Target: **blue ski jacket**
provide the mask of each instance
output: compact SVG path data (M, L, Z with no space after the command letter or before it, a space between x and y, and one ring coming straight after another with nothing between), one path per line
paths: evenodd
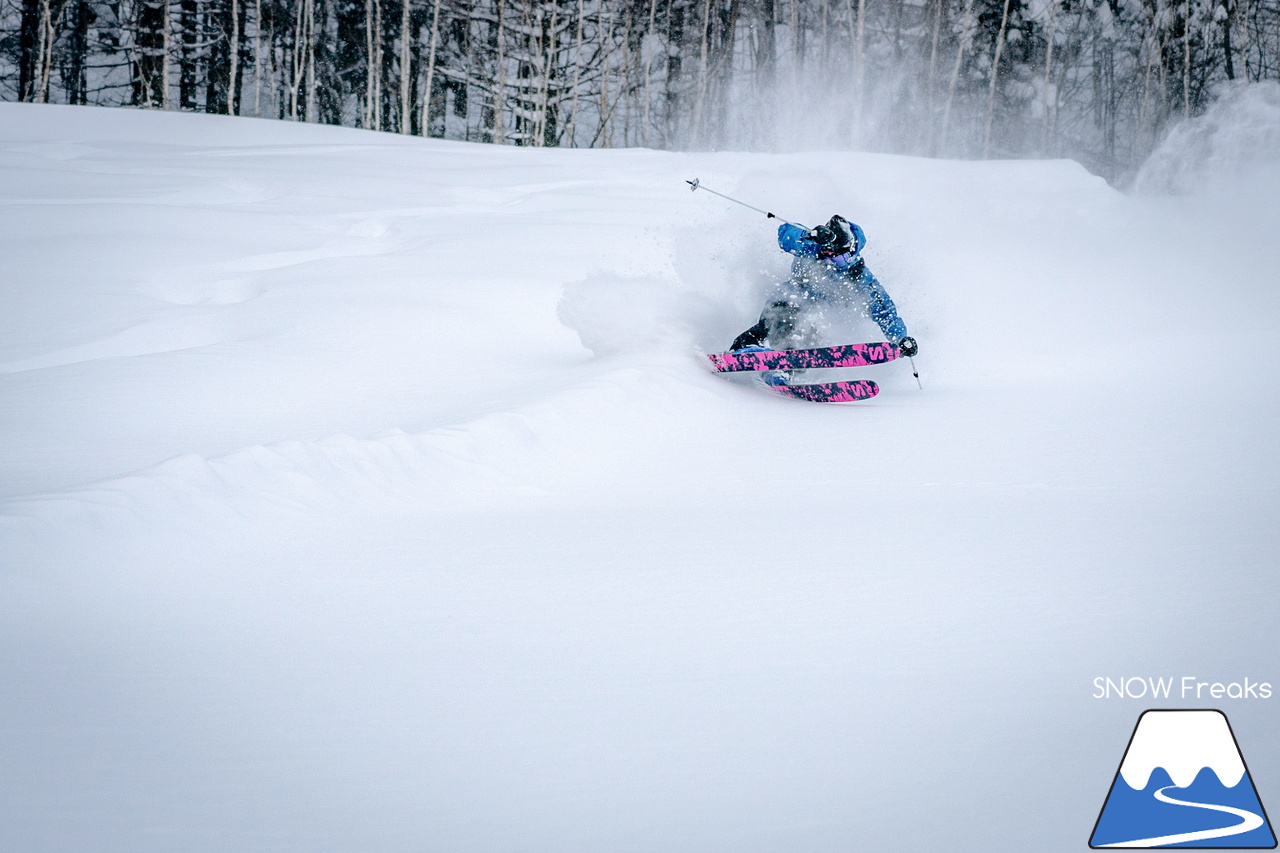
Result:
M880 328L886 339L895 343L907 336L907 329L888 293L866 266L860 254L866 243L865 233L857 224L850 222L854 245L848 254L830 258L819 258L819 248L803 228L785 223L778 227L778 242L781 249L795 256L792 263L791 284L797 295L818 302L849 303L854 297L865 306L868 315Z

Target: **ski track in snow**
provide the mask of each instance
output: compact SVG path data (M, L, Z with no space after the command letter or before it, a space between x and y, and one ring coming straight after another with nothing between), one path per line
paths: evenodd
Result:
M1264 822L1263 817L1247 810L1234 807L1178 800L1165 794L1165 791L1179 786L1173 785L1154 791L1155 799L1169 804L1202 809L1230 814L1241 819L1240 823L1232 826L1174 834L1105 845L1105 847L1130 848L1150 848L1228 837L1249 832L1262 826Z

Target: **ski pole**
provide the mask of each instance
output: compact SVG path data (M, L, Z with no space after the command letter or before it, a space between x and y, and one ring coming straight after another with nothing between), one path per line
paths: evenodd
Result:
M714 195L718 196L734 203L763 214L768 218L775 218L783 222L808 231L808 227L782 218L773 213L753 206L701 185L700 180L696 178L685 182L691 186L691 191L696 191L702 189Z
M914 363L914 359L912 356L908 356L914 378L916 379L919 389L923 390L918 371Z

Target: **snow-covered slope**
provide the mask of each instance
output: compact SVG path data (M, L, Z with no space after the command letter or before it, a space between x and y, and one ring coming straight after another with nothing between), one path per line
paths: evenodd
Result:
M1071 162L960 163L849 153L773 155L516 150L221 117L0 103L0 559L0 843L13 850L618 850L1079 849L1104 797L1138 705L1089 698L1096 675L1275 676L1277 336L1275 174L1182 199L1124 197ZM768 221L684 186L690 177L803 222L844 212L869 233L868 263L890 289L920 347L921 392L902 363L866 371L884 390L867 404L826 407L779 399L701 370L692 350L719 348L754 320L764 288L787 268ZM1264 799L1280 765L1268 702L1230 708ZM833 318L832 336L871 338L865 319Z

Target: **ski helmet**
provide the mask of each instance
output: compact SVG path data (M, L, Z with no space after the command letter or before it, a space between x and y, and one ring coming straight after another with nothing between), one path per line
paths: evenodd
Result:
M817 243L820 256L825 257L841 255L852 251L854 247L854 236L849 223L842 216L834 215L825 225L821 225L811 231L809 237Z

